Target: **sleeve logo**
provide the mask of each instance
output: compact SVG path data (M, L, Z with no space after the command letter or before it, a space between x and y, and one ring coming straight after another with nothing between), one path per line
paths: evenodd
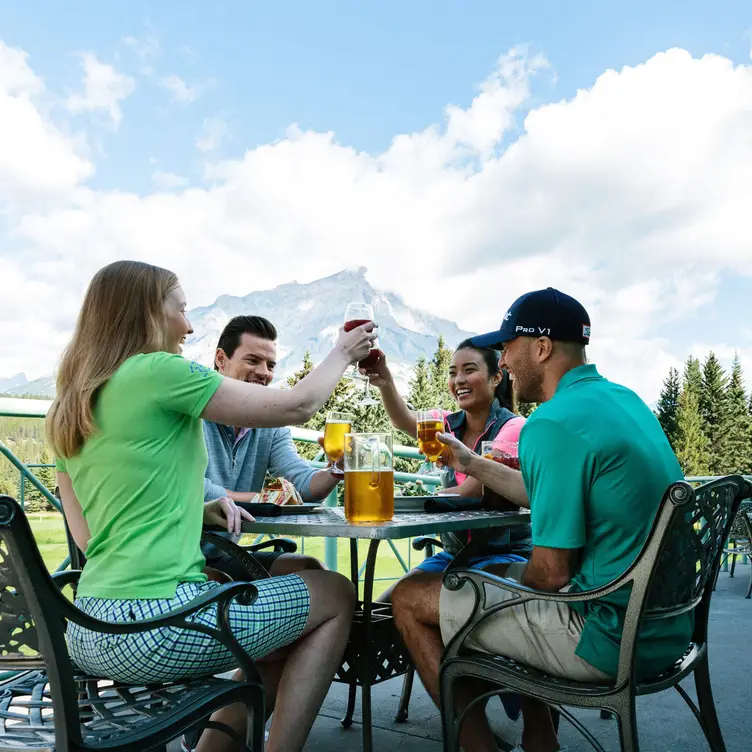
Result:
M197 373L201 375L205 378L208 377L211 372L209 368L193 361L189 361L189 368L192 375Z

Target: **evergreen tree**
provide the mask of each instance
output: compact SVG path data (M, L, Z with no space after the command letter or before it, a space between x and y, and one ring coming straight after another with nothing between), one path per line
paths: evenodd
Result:
M736 473L745 474L752 472L752 419L750 415L742 367L737 353L734 358L731 377L726 395L728 414L728 431L725 441L725 461L723 470L724 474Z
M678 435L678 418L679 400L681 392L681 385L678 371L672 367L664 383L657 406L656 413L658 419L672 447L676 450Z
M437 348L431 360L429 370L430 377L429 379L434 401L432 405L428 405L425 407L437 407L448 410L454 410L456 407L454 400L447 387L452 356L452 351L445 346L445 342L442 336L440 336L437 344Z
M699 400L699 410L704 430L708 440L709 472L714 475L722 475L728 462L727 458L726 439L729 427L729 413L726 393L727 389L728 379L718 359L713 352L710 352L703 366L702 373L702 384Z
M288 386L293 387L301 380L313 370L314 366L311 357L310 352L306 350L303 357L303 363L301 369L297 371L291 376L287 377L287 382Z
M517 405L517 413L522 416L527 418L531 415L538 406L538 403L518 402Z
M412 410L428 409L437 406L435 403L435 396L429 366L424 356L420 356L416 362L413 371L413 375L409 382L409 389L407 401Z
M704 475L708 474L708 440L705 434L701 417L699 413L699 404L698 397L691 386L682 391L679 400L677 418L677 445L675 451L685 475L689 476Z
M683 389L692 391L696 396L699 403L700 395L702 388L702 371L699 359L690 356L685 363L685 368L683 378Z

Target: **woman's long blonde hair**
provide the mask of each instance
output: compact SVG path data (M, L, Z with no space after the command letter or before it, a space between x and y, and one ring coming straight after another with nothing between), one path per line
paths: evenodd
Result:
M94 409L99 392L124 362L134 354L165 351L167 342L167 323L164 305L166 297L179 284L176 275L171 271L137 261L117 261L99 270L89 284L72 338L63 355L58 373L56 397L47 416L47 436L55 454L67 458L78 454L88 437L96 431Z

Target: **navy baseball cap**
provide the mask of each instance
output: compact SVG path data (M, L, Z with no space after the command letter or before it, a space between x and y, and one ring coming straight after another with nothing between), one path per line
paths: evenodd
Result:
M498 330L471 338L475 346L496 348L504 343L521 336L536 337L546 336L555 341L574 342L585 345L589 344L591 328L589 315L585 309L576 299L551 287L527 293L518 298L507 311Z

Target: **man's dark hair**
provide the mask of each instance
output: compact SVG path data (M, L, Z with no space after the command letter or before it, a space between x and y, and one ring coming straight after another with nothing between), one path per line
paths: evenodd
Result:
M241 315L232 318L225 327L220 336L217 347L222 349L230 359L239 345L243 334L251 334L270 341L277 341L277 331L273 324L265 318L258 316Z

